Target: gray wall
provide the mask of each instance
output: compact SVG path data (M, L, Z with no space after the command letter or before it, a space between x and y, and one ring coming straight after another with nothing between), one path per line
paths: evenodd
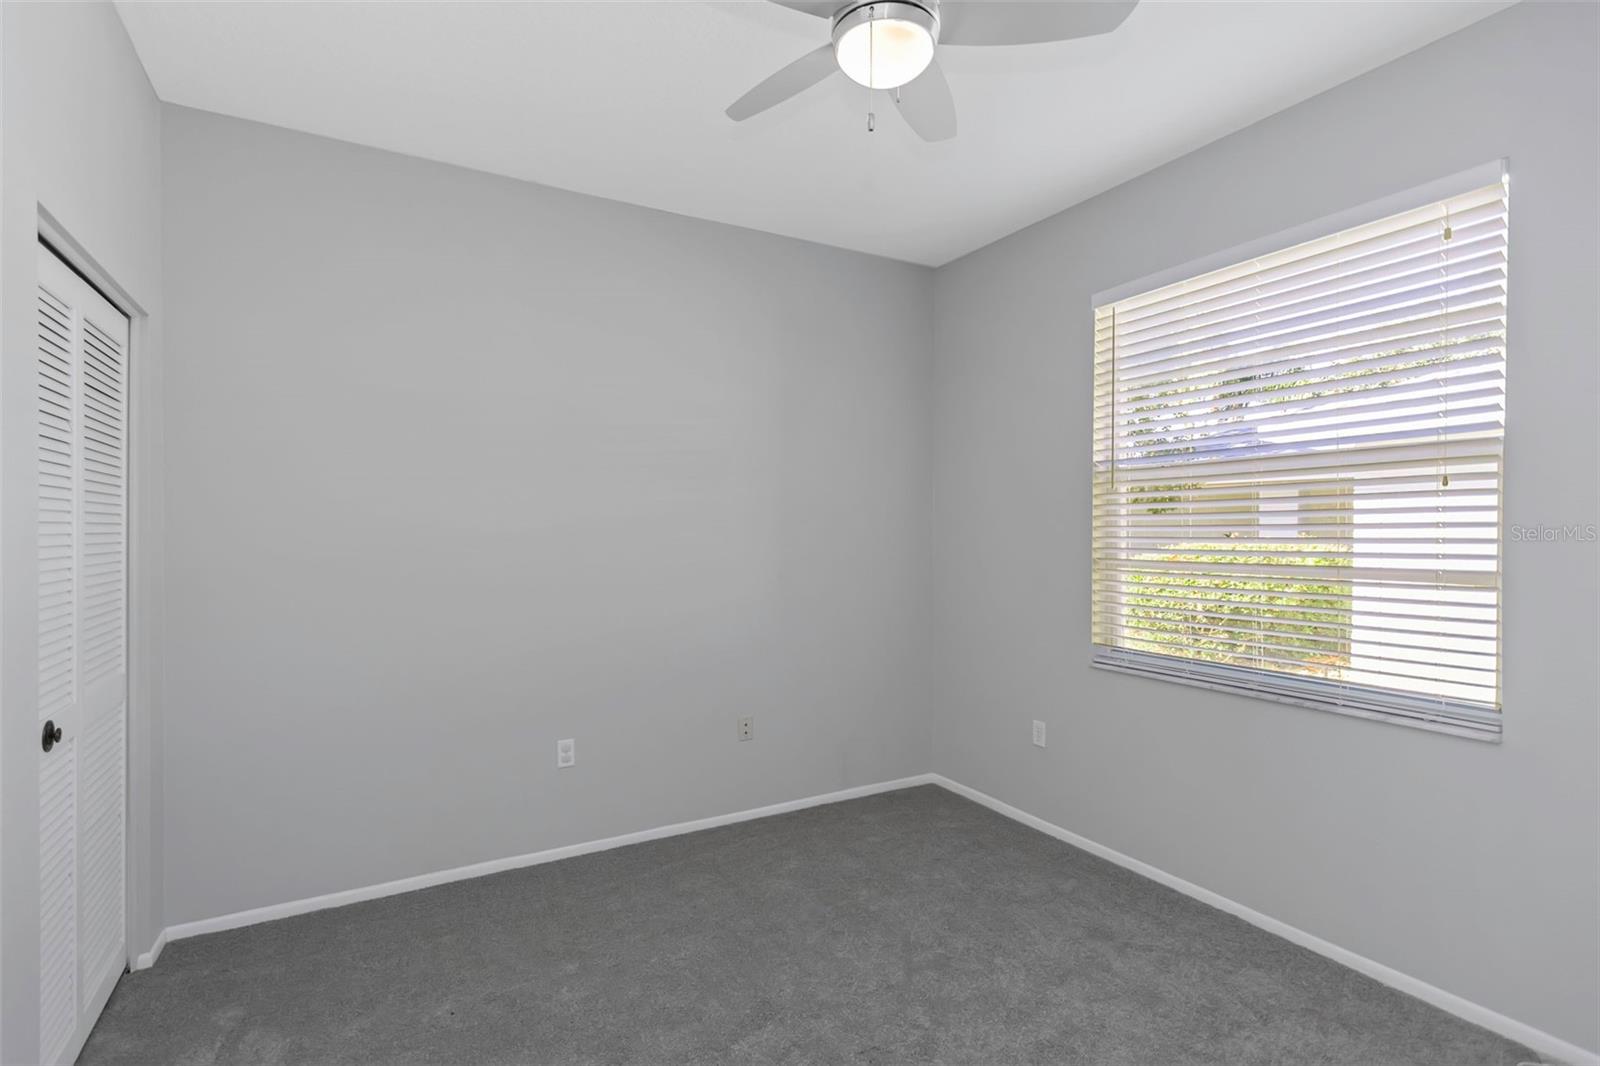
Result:
M1600 1047L1596 1029L1600 806L1596 785L1597 544L1507 542L1504 566L1504 743L1497 746L1091 670L1089 621L1091 297L1097 291L1504 156L1512 169L1506 524L1597 523L1597 210L1597 7L1522 4L940 269L936 286L937 710L933 768L1044 818L1414 976L1589 1048ZM1030 746L1030 720L1049 722L1049 748Z
M1506 742L1497 747L1098 672L1088 669L1089 296L1095 291L1498 157L1511 159L1513 272L1507 523L1597 522L1596 136L1595 7L1521 5L939 270L924 270L527 185L196 112L157 108L109 9L5 4L3 306L31 303L33 210L42 200L149 309L164 306L156 229L165 210L166 376L157 313L146 341L150 418L169 405L166 460L148 436L146 495L167 478L165 788L134 807L145 934L155 927L933 769L1328 939L1584 1046L1596 1047L1597 915L1596 545L1516 542L1506 544ZM36 994L21 965L36 940L32 745L7 745L0 767L4 1057L27 1059ZM20 735L32 620L10 574L31 571L31 534L16 533L28 450L9 447L5 466L5 737ZM3 395L11 441L32 378L25 318L6 314ZM160 692L160 580L146 598L145 699ZM160 575L159 514L144 517L144 579ZM557 772L553 741L577 737L579 766ZM134 733L136 779L163 759ZM1051 722L1049 749L1028 745L1030 719ZM756 715L756 742L733 740L741 713ZM165 208L155 133L165 125Z
M931 761L927 688L932 271L530 185L204 113L169 108L165 120L170 594L166 779L170 924L924 772ZM556 740L577 738L578 766L556 770ZM755 715L755 741L737 742L736 717Z
M39 929L36 512L36 252L41 208L66 232L81 260L103 271L143 310L133 329L131 443L138 472L130 482L132 644L130 648L129 780L130 886L129 945L135 953L148 951L161 924L160 722L161 546L161 393L162 328L160 107L121 24L110 4L0 4L3 45L0 127L0 306L4 311L0 347L0 645L0 1012L0 1061L37 1062Z

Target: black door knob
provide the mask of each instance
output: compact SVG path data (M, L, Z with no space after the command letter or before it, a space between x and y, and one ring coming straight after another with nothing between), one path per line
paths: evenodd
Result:
M42 745L43 751L50 752L56 743L60 742L63 737L63 730L51 720L47 720L43 728Z

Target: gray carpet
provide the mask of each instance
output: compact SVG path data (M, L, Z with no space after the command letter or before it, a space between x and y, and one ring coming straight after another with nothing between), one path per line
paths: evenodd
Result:
M171 944L153 969L124 977L82 1054L81 1063L1083 1063L1361 1063L1514 1064L1535 1054L1244 923L930 785L660 841Z

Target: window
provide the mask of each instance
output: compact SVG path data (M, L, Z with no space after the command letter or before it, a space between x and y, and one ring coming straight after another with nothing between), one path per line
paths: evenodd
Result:
M1098 301L1094 311L1093 642L1096 665L1491 739L1500 735L1499 606L1507 277L1507 192L1498 167L1466 191L1363 224L1127 297Z

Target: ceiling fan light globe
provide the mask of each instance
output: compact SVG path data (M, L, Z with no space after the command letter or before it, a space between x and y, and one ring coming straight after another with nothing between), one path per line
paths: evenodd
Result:
M916 5L889 1L856 8L837 21L834 28L835 57L841 70L855 82L872 89L890 89L909 83L924 71L932 61L936 42L937 23L928 11Z

